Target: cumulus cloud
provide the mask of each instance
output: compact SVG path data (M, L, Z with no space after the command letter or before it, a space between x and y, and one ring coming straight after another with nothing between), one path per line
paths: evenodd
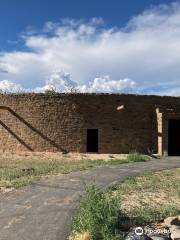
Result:
M108 76L102 76L104 77L99 77L94 79L92 83L89 84L89 86L85 85L79 86L79 91L82 92L95 92L108 93L112 92L117 93L121 92L126 93L130 93L134 90L136 83L130 79L114 80L113 80Z
M57 92L70 92L74 90L77 86L77 85L78 84L71 80L70 75L69 73L65 73L61 71L59 72L54 72L46 82L46 83L43 87L35 88L34 91L37 92L46 92L48 90L53 90Z
M35 92L44 92L48 90L54 90L57 92L83 92L81 93L90 92L88 93L97 92L101 93L120 92L124 92L129 93L133 91L135 86L135 82L130 79L114 80L112 80L109 76L105 76L96 78L91 82L87 85L79 84L72 80L70 75L69 73L65 73L61 71L62 72L56 72L52 74L43 87L34 89Z
M0 80L0 92L3 93L15 93L20 92L24 92L27 90L23 89L23 88L20 84L14 83L10 81L6 80L2 80L1 82Z
M68 91L71 84L81 91L97 91L130 92L161 94L168 93L173 95L177 94L176 90L180 82L180 3L174 3L167 5L162 5L151 8L134 17L122 28L114 27L108 28L101 18L96 18L92 19L88 22L81 20L67 19L63 19L59 22L47 22L39 33L33 31L23 34L24 44L28 51L21 51L5 52L0 55L0 79L6 79L16 84L21 84L23 89L39 90L43 91L53 85L59 91ZM58 71L66 73L67 72L71 74L73 81L70 79L70 75L64 76Z
M109 76L105 76L97 78L94 79L88 86L86 85L78 85L75 81L71 80L71 77L69 73L65 73L61 71L59 72L54 72L46 82L44 86L35 88L33 89L28 89L24 88L19 84L6 80L0 81L0 92L7 92L5 93L14 92L37 92L35 93L41 92L43 93L49 90L53 90L53 91L62 93L79 92L83 93L87 92L91 93L95 92L104 93L109 93L113 92L117 93L121 92L126 93L131 93L134 89L136 83L130 79L114 80L112 80Z

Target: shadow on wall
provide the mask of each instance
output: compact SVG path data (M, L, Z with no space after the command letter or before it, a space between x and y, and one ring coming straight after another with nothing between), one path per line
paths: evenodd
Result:
M9 112L18 119L22 122L29 128L34 132L40 136L40 137L51 145L64 153L67 153L67 151L57 144L52 140L48 137L44 135L44 134L34 127L18 114L10 108L5 106L0 106L0 110L1 109L5 110ZM0 119L0 125L1 125L12 135L24 146L30 151L33 151L33 149L28 145L15 133L3 122Z

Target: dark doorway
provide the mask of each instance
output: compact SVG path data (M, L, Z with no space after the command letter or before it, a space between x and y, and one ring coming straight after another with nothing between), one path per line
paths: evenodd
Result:
M168 155L171 156L180 156L180 119L171 119L169 120L168 137Z
M98 152L98 129L87 129L87 152Z

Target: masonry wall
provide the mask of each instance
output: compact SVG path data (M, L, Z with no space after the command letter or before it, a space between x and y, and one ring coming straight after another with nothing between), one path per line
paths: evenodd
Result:
M22 151L69 151L86 152L86 130L89 128L95 128L99 129L99 153L128 153L133 150L135 150L146 153L149 151L157 152L157 143L158 135L157 128L156 105L162 105L172 107L180 106L180 99L171 97L144 96L105 94L59 94L55 95L35 94L23 94L19 95L0 95L0 151ZM117 107L124 104L124 109L117 111Z

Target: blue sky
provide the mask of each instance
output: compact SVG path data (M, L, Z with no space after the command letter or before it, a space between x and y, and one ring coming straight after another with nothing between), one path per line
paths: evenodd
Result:
M140 0L136 1L132 0L78 0L37 0L1 0L0 7L0 47L1 51L8 50L23 48L21 39L19 37L21 32L25 31L27 27L33 27L39 29L41 29L45 22L49 21L56 22L63 18L83 19L87 20L94 17L102 17L108 26L116 26L120 27L124 26L131 17L140 13L145 9L151 7L149 6L156 5L162 3L168 3L172 1L168 0Z
M0 9L0 90L8 92L25 91L43 92L51 87L60 92L67 92L73 89L82 92L123 92L145 94L180 95L180 1L156 0L120 0L93 0L89 1L79 0L25 0L1 0Z

